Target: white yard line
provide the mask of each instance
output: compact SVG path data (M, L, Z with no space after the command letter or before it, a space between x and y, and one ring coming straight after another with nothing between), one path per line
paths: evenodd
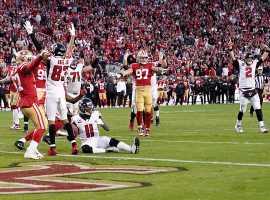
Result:
M126 160L133 160L152 161L168 162L177 163L186 163L205 164L223 165L240 166L246 166L265 167L270 167L270 163L246 163L230 162L210 161L204 161L188 160L168 159L152 158L148 158L128 157L122 157L106 156L86 155L69 155L57 154L56 158L57 157L77 157L88 158L107 159ZM0 151L0 153L16 154L20 154L22 155L24 153L18 152Z

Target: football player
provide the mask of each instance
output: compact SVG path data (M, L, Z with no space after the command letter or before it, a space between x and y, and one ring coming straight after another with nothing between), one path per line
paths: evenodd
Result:
M160 67L155 67L153 63L152 62L148 62L149 57L147 51L143 50L140 50L137 55L137 59L138 63L135 63L131 64L129 69L120 73L120 77L123 77L133 75L134 80L136 85L135 92L136 101L137 115L138 131L141 136L142 134L146 136L150 134L151 115L152 101L152 97L151 78L154 72L159 73L165 72L164 71L164 69ZM145 110L146 128L145 133L144 133L142 124L143 110Z
M71 37L67 49L64 45L60 43L56 43L52 45L51 49L53 56L50 57L46 64L48 75L47 73L46 89L46 106L47 116L49 123L49 130L51 145L47 155L56 155L57 153L55 142L55 137L56 133L55 126L56 113L58 112L60 116L59 117L64 125L64 129L68 132L68 140L72 143L71 154L77 154L78 150L78 147L75 140L71 125L67 118L67 109L66 104L64 84L66 80L67 71L71 64L73 59L72 54L75 37L75 29L73 23L71 23L70 32ZM31 38L37 50L40 51L42 48L33 33L33 27L28 20L24 26Z
M32 53L26 50L22 50L17 53L16 59L18 64L18 66L15 71L11 76L11 77L4 80L0 82L13 82L18 89L20 98L19 105L21 109L23 114L30 119L34 124L36 128L27 135L27 136L31 142L24 155L25 158L32 159L42 159L43 155L39 152L37 148L43 134L46 130L47 124L47 118L46 120L44 109L38 104L36 87L35 85L35 81L33 73L34 69L38 67L43 58L45 61L49 55L48 51L45 50L40 53L35 60L28 64L28 60L34 57Z
M259 129L261 133L267 133L268 131L264 126L263 117L259 97L255 89L255 74L256 70L264 61L267 57L270 51L270 50L269 46L259 60L257 59L252 59L254 58L252 54L248 52L245 56L244 60L237 59L234 55L233 48L233 44L231 40L228 45L229 47L230 55L233 60L233 65L239 72L239 82L240 110L238 114L237 121L235 127L236 132L242 133L243 131L241 124L243 116L243 113L246 112L247 106L248 101L251 101L253 107L254 107L259 123Z
M109 131L109 127L104 121L100 112L94 110L94 106L92 102L89 98L84 98L80 101L79 106L80 114L76 115L72 117L72 123L73 129L78 130L73 132L78 134L81 140L81 148L82 152L87 153L98 153L113 152L117 152L120 150L124 150L134 154L137 154L139 151L139 147L140 143L137 137L134 138L134 143L130 146L116 139L105 136L100 136L98 126L99 124L104 130Z

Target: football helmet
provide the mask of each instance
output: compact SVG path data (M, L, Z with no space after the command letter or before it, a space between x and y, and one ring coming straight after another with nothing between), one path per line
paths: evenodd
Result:
M147 51L143 50L140 50L137 55L137 59L139 63L144 64L146 64L148 61L149 57Z
M66 52L66 49L64 45L60 43L56 43L51 46L51 50L54 56L64 56Z
M250 63L251 65L254 57L254 55L252 53L246 53L245 56L246 63L250 65Z
M21 62L32 61L35 57L33 53L27 50L22 50L16 53L16 60L17 62Z
M79 109L81 113L82 114L87 115L91 115L94 109L94 105L90 99L88 98L84 98L80 100L79 105Z
M73 60L70 67L73 69L75 69L77 66L79 62L79 58L75 56L74 58L73 56Z

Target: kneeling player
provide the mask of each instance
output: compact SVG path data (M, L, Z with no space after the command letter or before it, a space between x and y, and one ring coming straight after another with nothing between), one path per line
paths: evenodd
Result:
M81 140L82 145L81 146L81 150L85 153L98 153L113 152L111 151L117 152L120 150L124 150L134 154L137 154L139 150L139 140L136 136L134 139L134 143L130 146L114 138L110 138L106 136L100 136L99 134L98 125L100 125L104 130L109 131L109 127L105 124L99 111L94 111L94 106L92 102L89 98L85 98L80 101L79 106L80 114L73 116L71 120L74 132L75 133L77 132Z

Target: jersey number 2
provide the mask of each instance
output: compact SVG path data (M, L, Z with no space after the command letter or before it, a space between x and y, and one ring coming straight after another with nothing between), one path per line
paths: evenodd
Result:
M246 74L246 78L251 78L252 76L252 68L250 67L246 67L245 70Z
M93 125L91 124L86 124L85 126L85 130L87 138L93 137L94 136Z

